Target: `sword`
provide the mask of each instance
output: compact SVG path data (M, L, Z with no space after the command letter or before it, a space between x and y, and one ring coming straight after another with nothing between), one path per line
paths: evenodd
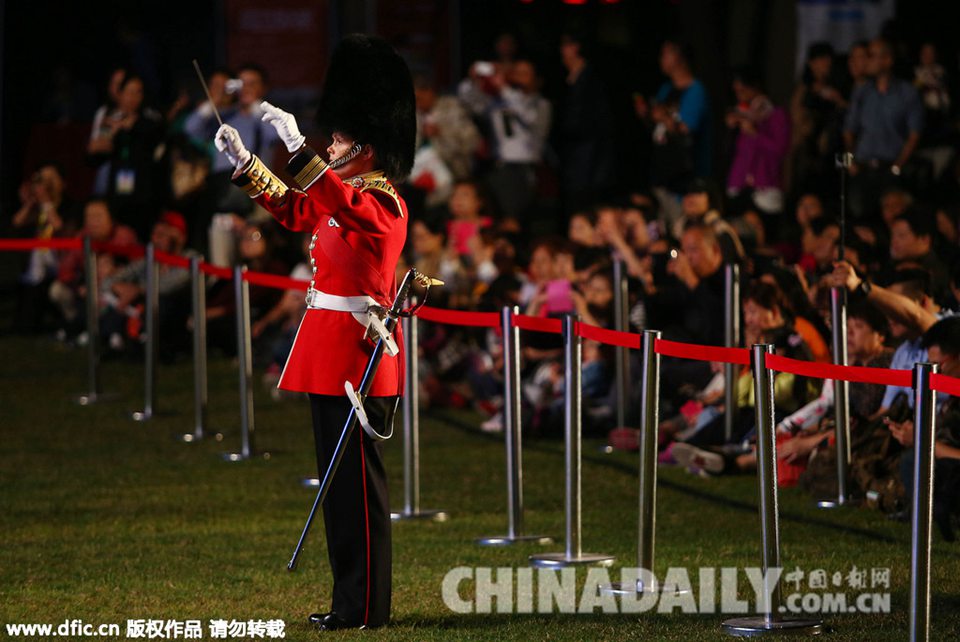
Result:
M362 420L368 426L363 408L363 401L371 386L384 352L399 321L399 317L412 315L424 305L431 286L442 285L442 281L427 276L418 272L415 268L411 268L406 274L398 289L394 302L386 312L386 317L383 323L387 334L381 334L369 359L359 387L355 392L349 381L345 385L353 406L347 417L345 424L329 465L321 481L320 486L294 552L287 566L288 571L295 570L297 562L314 519L326 496L358 420ZM414 282L425 289L423 298L407 311L403 307Z

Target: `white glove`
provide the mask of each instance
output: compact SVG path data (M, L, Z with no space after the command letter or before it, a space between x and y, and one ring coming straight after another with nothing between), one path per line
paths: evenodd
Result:
M237 130L228 124L222 124L216 133L214 142L216 147L220 152L224 153L230 162L238 169L242 168L250 162L251 158L251 154L246 148Z
M263 111L262 120L272 125L276 130L280 138L284 143L289 153L293 153L299 151L303 146L305 142L305 138L300 132L294 116L274 106L267 101L263 101L260 106Z

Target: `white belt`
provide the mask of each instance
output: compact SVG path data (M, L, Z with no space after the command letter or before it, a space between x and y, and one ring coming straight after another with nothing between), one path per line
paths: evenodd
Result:
M351 313L357 322L376 337L384 339L385 343L385 350L389 356L396 356L399 351L397 344L385 326L377 311L385 309L368 295L347 296L333 295L312 288L308 288L306 302L308 309L328 310Z
M312 288L307 291L306 302L308 308L317 309L366 314L370 307L378 305L376 301L371 297L366 295L348 296L333 295Z

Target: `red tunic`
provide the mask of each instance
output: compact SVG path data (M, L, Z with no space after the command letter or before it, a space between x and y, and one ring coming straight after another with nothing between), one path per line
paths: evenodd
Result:
M303 171L309 163L317 164L316 152L307 148L291 160L289 169L305 190L288 190L282 198L270 198L265 192L255 198L281 224L293 231L312 231L311 255L314 276L312 282L315 288L328 294L346 296L368 295L384 306L390 307L396 294L396 267L406 239L407 225L406 205L383 180L377 172L343 182L333 171L325 171L318 179ZM326 395L344 395L344 382L349 380L358 389L375 344L365 337L365 328L348 312L308 309L303 318L278 385L280 389ZM401 349L398 355L391 357L385 351L368 396L391 396L403 394L403 348L399 325L393 334ZM336 256L328 256L332 247Z

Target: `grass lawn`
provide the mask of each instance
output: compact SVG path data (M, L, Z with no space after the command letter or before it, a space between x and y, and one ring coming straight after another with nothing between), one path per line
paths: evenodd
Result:
M225 441L184 445L174 437L192 429L192 372L189 362L160 367L158 411L167 413L141 425L126 418L142 402L142 367L113 361L103 368L103 389L121 394L119 400L90 407L77 407L70 397L84 388L84 354L46 340L0 337L0 533L0 626L13 622L61 623L69 619L125 625L127 619L199 619L205 623L210 619L285 620L287 640L322 638L304 620L308 613L328 607L330 578L319 520L295 573L286 572L287 563L314 496L298 480L315 472L307 403L299 401L274 402L256 380L256 435L258 447L271 453L270 459L226 464L218 453L238 448L239 415L235 367L219 359L210 366L210 426L223 432ZM528 615L453 613L440 598L443 578L454 566L527 568L526 555L545 549L532 544L488 549L473 544L474 537L504 533L506 522L502 439L479 433L477 416L439 412L421 418L422 506L449 510L448 523L408 522L394 524L393 619L390 628L323 636L377 640L425 639L552 640L630 639L690 641L723 639L720 614L648 613L629 615ZM821 512L798 490L781 491L781 536L784 567L847 573L853 568L891 568L891 613L826 615L833 640L905 640L908 619L910 529L864 508ZM755 477L702 479L674 469L661 469L658 496L656 571L686 566L696 586L698 568L760 566ZM596 442L584 441L583 549L617 555L611 576L635 562L637 482L635 453L599 454ZM545 550L563 549L563 455L560 441L528 440L525 456L526 531L558 535L558 543ZM933 549L933 638L956 639L960 634L960 545L943 543L936 533ZM394 506L402 504L401 437L385 445ZM461 595L472 597L471 582L463 583ZM740 596L752 595L744 579Z

